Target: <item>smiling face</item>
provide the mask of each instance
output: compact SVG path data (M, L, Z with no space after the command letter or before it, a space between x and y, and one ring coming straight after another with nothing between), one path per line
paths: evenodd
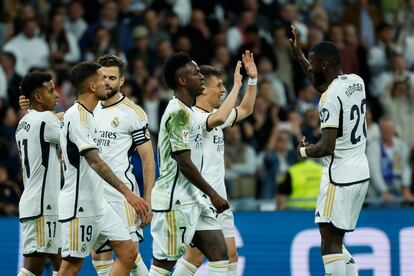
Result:
M211 76L206 82L205 89L203 92L203 94L208 103L209 103L211 107L215 108L219 108L221 106L222 102L222 98L226 91L226 90L223 84L223 80L220 78L216 76Z

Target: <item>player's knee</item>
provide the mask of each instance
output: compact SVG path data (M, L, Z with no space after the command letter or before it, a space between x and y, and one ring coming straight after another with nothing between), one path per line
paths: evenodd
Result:
M135 262L136 258L138 254L138 252L137 248L133 242L129 242L126 244L128 244L125 248L126 253L123 255L125 255L124 260L126 263L131 264L131 267Z
M204 256L201 252L197 250L198 251L192 250L194 251L188 252L186 253L184 257L185 260L197 267L200 267L202 263L204 260Z

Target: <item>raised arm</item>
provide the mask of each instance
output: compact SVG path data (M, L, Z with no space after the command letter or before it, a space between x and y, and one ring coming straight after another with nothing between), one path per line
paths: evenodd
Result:
M244 119L252 114L256 97L257 87L257 69L255 64L253 55L250 51L246 51L244 55L243 53L242 59L246 72L249 77L248 86L247 90L239 106L236 107L237 111L237 117L236 122Z
M229 208L228 202L224 199L207 183L191 160L191 151L187 150L188 151L183 151L178 153L173 156L177 162L178 168L183 175L195 186L209 197L213 205L216 209L219 214Z
M308 79L313 82L314 78L313 74L309 71L310 64L308 60L306 58L302 50L301 45L300 37L298 32L295 27L291 24L292 35L293 33L293 39L289 39L292 51L295 57L296 57Z
M217 126L222 125L226 121L232 110L234 106L237 99L238 94L242 85L242 76L240 73L240 69L242 65L242 61L238 61L235 69L234 76L234 80L233 87L229 94L223 103L217 111L213 113L208 117L207 122L208 130L210 130Z
M144 199L143 199L131 191L115 174L111 169L100 157L97 149L90 149L83 154L90 167L103 179L110 185L123 194L128 202L136 209L137 213L145 217L148 215L149 206L147 204Z

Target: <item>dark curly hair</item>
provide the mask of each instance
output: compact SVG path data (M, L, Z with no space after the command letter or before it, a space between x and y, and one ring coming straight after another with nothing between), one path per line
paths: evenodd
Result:
M172 88L170 89L174 89L177 87L176 80L178 70L185 66L188 63L192 61L191 57L186 53L182 52L178 52L171 55L165 62L163 72L164 80L168 87Z

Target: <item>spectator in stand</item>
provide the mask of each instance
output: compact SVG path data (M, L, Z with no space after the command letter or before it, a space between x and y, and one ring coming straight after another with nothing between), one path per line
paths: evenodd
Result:
M312 84L309 80L305 79L301 85L299 86L297 98L297 102L296 107L299 113L303 116L307 110L312 109L317 109L318 101L319 99L317 91L314 88Z
M157 144L157 140L161 118L168 104L167 100L161 98L162 94L162 88L157 78L153 77L148 77L143 84L143 89L138 104L144 109L148 116L148 128L152 136L153 144Z
M170 40L166 39L165 40L161 40L157 42L155 54L156 52L155 58L153 61L154 68L153 75L159 78L162 74L162 68L165 62L173 53L173 48L171 44Z
M295 90L294 83L295 78L294 71L294 66L295 66L291 50L288 42L288 38L283 24L277 23L272 31L273 45L273 49L274 55L278 65L275 69L275 73L279 80L283 82L286 87L287 102L293 102L295 98L294 91ZM303 74L300 75L302 78Z
M259 199L271 199L275 197L278 184L283 181L290 166L296 162L296 154L294 148L290 145L289 123L281 123L278 127L274 128L267 144L264 152L262 169L260 171L260 176Z
M410 82L406 77L405 77L395 79L391 86L389 87L379 99L381 103L384 110L386 116L390 118L395 124L396 129L398 136L408 144L411 149L414 145L414 88Z
M75 36L71 33L66 31L64 27L64 16L57 14L53 14L50 24L45 36L46 41L49 47L49 60L52 68L60 74L65 74L66 76L66 71L70 69L70 64L73 64L79 61L80 57L80 50ZM62 80L62 76L58 79Z
M340 52L342 70L344 74L350 74L352 73L357 74L360 72L358 56L355 48L352 46L345 43L344 35L344 31L342 25L338 24L331 24L329 31L329 40L333 42L336 45Z
M212 48L211 39L212 35L210 30L206 22L205 15L202 10L197 9L192 12L190 24L184 31L190 40L192 45L192 50L190 54L198 63L203 64L209 64L212 53L213 53Z
M329 27L329 19L328 15L326 11L323 7L319 6L314 6L316 7L311 10L309 17L310 17L310 26L319 30L324 34L328 33Z
M148 69L143 58L139 58L131 60L130 63L130 74L131 80L136 89L137 96L139 95L143 88L144 82L146 79L150 77L150 74Z
M392 26L386 23L383 23L378 26L377 31L377 42L374 46L370 48L368 55L368 64L372 75L376 75L380 73L385 70L390 70L391 59L394 54L401 53L401 48L397 46L394 42L394 30Z
M305 42L306 44L308 33L308 29L306 25L300 21L299 14L296 7L293 3L286 1L285 3L281 5L280 10L280 18L281 22L285 29L285 31L288 37L292 36L291 35L291 25L294 25L297 29L300 35L301 41Z
M85 59L88 61L95 61L101 56L109 54L119 56L122 60L126 60L125 54L123 53L121 49L117 47L117 45L111 42L111 36L107 28L102 26L95 29L95 32L92 45L86 50L85 55Z
M241 140L241 135L239 127L236 125L230 128L225 128L224 133L225 149L224 153L225 167L225 181L229 191L229 198L233 199L246 200L248 202L254 199L256 195L256 165L257 159L256 154L253 148Z
M357 29L361 40L362 45L367 48L372 47L375 43L376 39L375 38L376 29L382 21L382 16L377 6L373 3L368 0L357 0L354 4L348 5L345 10L342 17L342 24L352 23Z
M301 128L301 131L303 135L310 144L315 144L319 141L321 137L320 126L319 112L318 112L317 108L312 108L305 111Z
M18 216L18 207L19 199L21 195L21 190L18 184L9 178L8 174L7 169L4 165L0 165L0 216Z
M251 26L255 22L254 13L253 11L245 10L243 10L240 15L237 19L236 21L236 25L231 27L227 30L227 46L230 52L233 56L237 55L237 53L240 47L245 41L245 31L247 27Z
M69 5L68 15L66 16L65 21L65 30L75 36L76 40L80 42L80 40L87 29L88 28L88 24L86 22L83 17L84 15L84 9L82 3L79 1L71 1Z
M8 102L8 92L7 94L8 88L7 77L3 67L0 66L0 107L4 105L4 104Z
M132 65L135 59L139 59L143 60L147 69L152 73L154 69L154 63L155 52L149 48L149 32L147 27L143 25L139 25L134 28L132 33L133 39L133 46L126 54L126 56L130 66L130 70L132 70Z
M241 123L242 129L243 141L244 141L253 147L256 151L258 153L265 148L265 141L268 141L272 131L273 123L271 114L273 107L270 101L268 101L266 97L259 92L256 98L253 114Z
M391 70L387 70L382 72L372 81L371 86L371 94L377 97L382 95L386 91L390 89L395 80L407 79L412 87L414 88L414 73L408 70L406 66L406 61L403 55L397 54L392 56Z
M119 52L127 52L132 46L132 39L131 32L128 27L118 21L118 11L119 13L117 2L110 0L104 2L100 11L100 19L96 22L89 26L87 30L84 34L80 41L80 47L82 52L85 53L89 49L93 48L96 42L96 38L97 34L100 35L105 32L101 30L105 28L107 35L110 37L106 43L107 44L106 48L116 49ZM102 53L105 54L111 53L116 55L116 53L106 52Z
M289 98L287 94L286 87L282 81L278 77L273 68L274 68L272 63L268 57L264 56L258 60L258 73L262 81L260 81L261 87L258 91L265 92L261 89L270 84L272 93L270 98L271 102L278 104L281 108L285 108L288 104L288 100Z
M3 155L1 159L2 163L6 166L10 175L15 176L19 175L20 169L18 154L17 150L17 146L14 138L18 120L16 112L11 106L6 106L0 107L0 136L3 140L1 147L6 146L6 149L3 149L1 153Z
M294 209L298 209L315 210L317 198L319 193L320 181L322 177L323 166L311 159L307 159L305 160L301 160L289 168L285 178L278 186L276 198L276 202L277 210Z
M36 33L38 26L37 20L34 18L29 18L24 21L22 27L22 32L21 32L6 43L3 50L14 54L16 58L16 70L18 74L22 76L26 74L31 67L41 67L45 68L49 66L48 58L49 54L48 46L46 42L43 38L36 36Z
M371 182L371 189L367 196L373 198L380 196L388 202L393 202L396 196L401 196L405 202L414 203L414 197L410 190L411 170L409 162L409 151L406 143L402 140L396 137L396 132L394 124L391 119L382 119L380 123L380 131L381 135L379 139L372 141L372 140L368 143L367 154L370 166Z
M161 16L158 15L156 11L152 9L149 9L145 11L144 17L145 25L148 29L149 49L155 51L157 45L159 41L164 40L168 40L169 36L165 31L160 28L160 20Z
M19 110L18 99L20 95L20 84L23 78L15 72L16 59L13 53L8 52L0 53L0 64L3 69L6 76L7 89L8 99L8 104L14 107L15 110Z

